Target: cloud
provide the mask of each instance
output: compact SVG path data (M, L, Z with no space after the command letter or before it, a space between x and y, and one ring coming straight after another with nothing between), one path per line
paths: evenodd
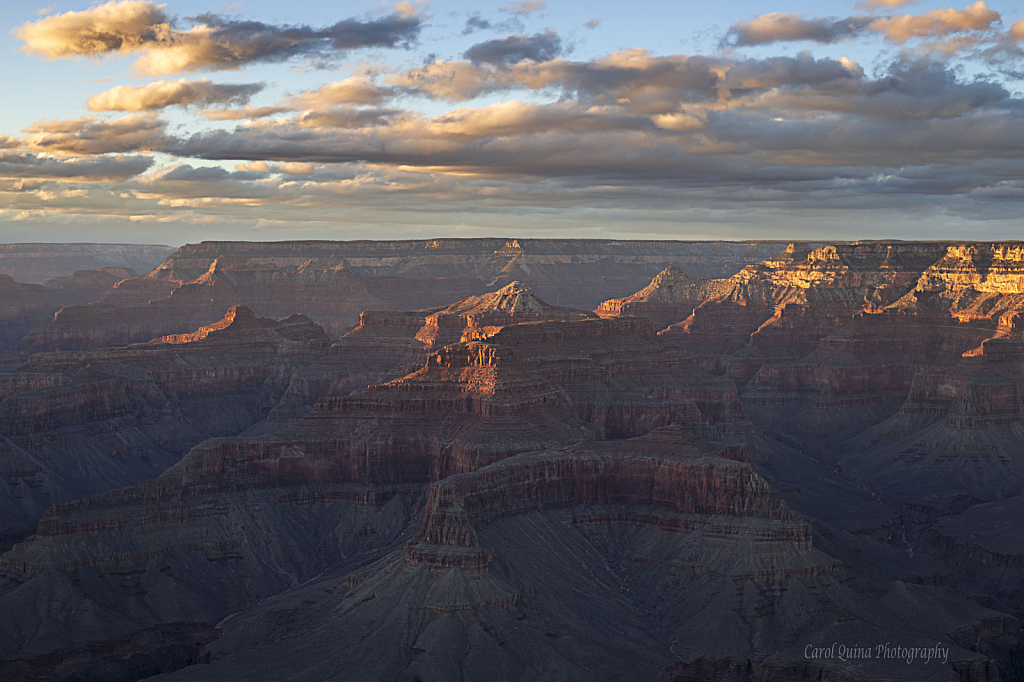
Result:
M463 101L485 94L505 91L559 89L566 95L606 104L625 99L635 109L659 102L716 98L716 85L719 79L716 69L726 69L732 63L725 58L681 55L655 57L641 49L621 51L589 62L577 62L560 59L537 63L523 62L497 67L491 64L474 64L468 61L449 62L440 61L390 77L391 83L408 91L439 99Z
M57 158L27 153L14 153L3 151L0 155L0 178L36 179L84 182L120 182L143 173L152 166L153 160L145 156L137 155L123 155L77 158Z
M857 3L857 8L872 9L893 8L905 6L919 2L921 0L863 0Z
M423 230L446 229L454 216L470 230L530 223L523 216L543 216L544 227L617 222L628 230L667 230L692 219L713 226L745 224L755 238L763 219L774 225L834 225L839 215L854 231L885 216L938 224L937 215L969 216L963 220L1012 220L1024 195L1019 171L1024 159L1024 102L1006 78L966 76L980 71L914 56L936 51L928 42L897 51L891 64L874 59L869 72L850 59L815 58L810 52L752 59L728 50L708 55L658 55L636 48L589 59L569 60L557 33L501 29L503 37L479 42L453 61L409 59L420 66L385 73L383 66L359 66L319 87L286 93L270 106L248 106L252 93L223 91L218 83L182 80L115 88L94 97L90 107L133 112L119 118L96 115L61 121L39 120L21 136L0 138L0 220L65 212L123 226L131 220L176 223L231 220L243 226L310 224L421 225ZM1024 21L999 31L986 5L901 16L812 17L775 13L733 26L732 44L806 40L824 43L873 34L876 42L940 41L984 67L985 49L998 45L1005 60L1018 53ZM184 45L191 64L205 63L190 46L219 36L227 47L266 33L271 39L259 54L271 54L281 35L294 28L298 40L314 28L273 26L206 16L183 28L167 18L168 39L106 40L115 30L95 31L101 51L77 56L128 53L169 56L171 45ZM170 127L151 111L171 105L197 107L196 119L238 124ZM180 166L153 168L151 159L125 153L137 150L178 157ZM334 51L327 37L292 52L316 56ZM480 16L466 23L467 32L498 28ZM469 100L489 95L486 106Z
M934 10L927 13L882 17L872 15L854 16L838 19L834 17L806 19L800 14L772 13L759 16L748 22L740 22L731 27L722 44L750 46L778 42L807 40L823 44L828 44L871 33L881 33L888 42L903 43L910 39L934 39L960 33L989 30L1000 18L999 13L989 10L982 0L978 0L961 11L952 8Z
M210 121L217 121L240 120L262 118L276 115L292 111L292 107L274 106L255 107L247 106L236 109L211 109L199 112L199 117Z
M242 84L217 84L204 79L195 82L182 79L174 82L158 81L140 87L118 86L89 98L86 106L93 111L125 111L129 112L158 110L171 106L193 106L206 107L216 104L246 104L252 96L264 89L263 83Z
M562 41L555 31L549 29L543 33L539 33L528 36L524 35L510 35L503 38L478 43L467 50L463 56L475 64L483 63L496 64L511 64L528 60L538 62L549 61L561 55L562 51Z
M943 174L966 159L1024 157L1024 103L997 83L962 79L939 61L902 59L876 79L851 60L814 59L808 52L794 57L736 60L681 56L657 57L634 50L587 62L556 62L498 68L454 62L486 79L501 79L505 88L560 88L561 100L544 104L511 100L480 107L464 107L431 117L408 112L343 107L250 124L232 131L215 131L181 140L164 151L201 159L323 164L369 164L378 168L418 168L426 172L510 182L523 177L543 177L563 185L575 177L590 177L594 183L632 188L669 179L736 193L726 187L798 187L798 182L832 182L834 192L847 191L835 178L865 178L883 168L922 167L929 181L915 180L915 186L933 191Z
M98 119L95 114L74 119L54 120L44 119L26 128L28 135L24 138L27 146L34 151L63 155L87 155L130 152L157 151L165 147L169 139L164 133L165 123L153 113L135 113L112 119Z
M315 90L307 91L286 100L295 109L308 108L321 108L341 104L377 105L396 95L395 89L388 87L381 87L366 79L356 76L352 76L341 81L327 84Z
M499 7L499 11L521 16L527 16L535 12L545 9L547 4L545 0L523 0Z
M594 18L585 22L584 26L589 29L595 29L599 27L602 22L602 18Z
M559 59L543 62L524 62L499 66L483 63L439 61L392 77L391 82L398 87L434 98L461 101L496 92L556 90L563 96L601 105L616 104L633 113L655 115L674 113L684 103L714 102L731 96L731 90L814 84L836 79L847 79L860 70L849 60L815 59L808 54L742 62L721 57L677 55L658 57L641 50L626 50L591 61L578 62Z
M246 164L239 164L235 166L237 171L249 173L270 173L272 168L264 161L253 161Z
M1024 41L1024 19L1012 23L1009 34L1012 39L1018 41Z
M873 18L866 16L855 16L842 19L830 18L804 19L802 15L776 12L756 17L751 21L734 24L727 35L727 42L737 45L758 45L784 41L808 40L820 43L832 43L849 38L862 32L872 23Z
M303 112L298 119L298 124L304 127L317 128L347 128L351 129L385 125L391 117L397 116L404 113L396 109L338 107L330 110L315 110Z
M488 30L492 28L492 23L488 20L484 19L477 15L473 15L466 19L465 27L462 32L462 35L468 35L477 31Z
M905 15L879 18L873 21L870 26L871 30L883 33L888 41L902 43L913 38L934 38L946 36L954 33L974 31L985 31L1001 19L999 13L988 9L983 0L979 0L960 11L951 8L934 10L920 15Z
M347 19L321 29L304 26L277 26L254 21L238 21L211 13L192 18L195 25L188 29L180 30L162 9L148 0L123 0L103 4L88 10L67 12L24 24L14 32L24 43L24 52L52 59L78 57L100 58L110 54L142 53L133 66L136 73L154 75L203 70L236 69L253 62L278 62L299 56L315 56L369 47L407 47L419 36L422 20L403 5L387 16L366 21Z
M286 174L293 175L313 175L315 168L314 164L302 163L292 163L282 163L279 167L280 171Z
M131 53L141 50L147 46L169 38L170 21L161 8L146 0L125 0L121 2L111 2L86 11L68 12L27 23L15 30L15 35L25 43L25 51L51 59L85 56L93 57L113 52Z

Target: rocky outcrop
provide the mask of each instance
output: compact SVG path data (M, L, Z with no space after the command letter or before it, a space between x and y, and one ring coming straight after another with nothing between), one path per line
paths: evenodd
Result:
M184 246L161 264L153 276L186 282L200 276L215 258L242 258L287 269L296 267L310 259L346 259L357 271L381 277L450 278L470 275L485 285L502 286L516 280L530 284L544 300L586 310L592 309L601 301L637 290L663 269L673 264L696 276L711 278L728 277L752 262L760 261L778 252L784 243L766 241L746 242L617 241L603 240L485 238L481 239L440 239L397 241L312 242L206 242ZM397 309L416 307L408 304Z
M271 264L223 257L213 260L201 275L177 285L153 276L123 281L104 300L85 305L67 306L48 324L34 330L4 356L8 366L20 365L35 353L68 350L85 350L116 344L148 342L154 338L188 333L217 321L230 306L244 305L258 315L276 318L302 313L322 326L332 336L338 336L356 323L360 311L370 308L392 308L425 307L482 290L479 280L460 278L438 281L427 278L385 278L356 273L345 260L308 260L297 268L283 269Z
M1012 244L945 245L941 257L923 271L910 291L882 309L861 311L819 342L816 350L800 360L764 365L749 384L742 398L756 423L828 445L831 459L849 475L915 504L942 510L959 498L984 500L1017 493L1024 488L1024 472L1015 453L1022 445L1020 427L1023 411L1019 347L1022 337L1018 312L1024 304L1020 247ZM810 432L825 427L819 436Z
M705 299L694 310L690 317L667 328L662 334L684 345L704 367L727 373L744 383L764 364L797 359L811 352L820 340L844 325L850 317L862 311L875 311L896 300L915 285L923 270L940 257L945 247L940 244L894 244L882 242L860 242L847 245L832 245L816 248L806 244L794 243L776 257L746 268L732 278L707 285Z
M596 316L575 309L552 306L536 296L531 288L519 282L513 282L495 292L466 298L446 307L412 311L364 311L360 316L360 323L332 346L329 355L295 376L282 406L276 410L275 416L282 419L289 415L301 416L321 397L343 395L367 385L401 377L418 369L432 352L448 344L486 336L502 326L528 322L586 320Z
M690 317L697 306L713 296L715 289L719 287L719 283L691 276L676 266L670 266L657 275L647 287L627 297L605 301L599 305L595 312L602 317L636 316L649 318L658 330Z

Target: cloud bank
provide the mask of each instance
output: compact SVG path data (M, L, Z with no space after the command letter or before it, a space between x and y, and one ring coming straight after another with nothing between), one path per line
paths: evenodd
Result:
M561 35L555 28L524 30L545 6L538 2L504 5L504 17L454 15L461 43L444 58L359 61L294 90L254 76L239 84L187 77L115 85L86 99L87 115L46 119L0 135L0 220L42 215L160 223L449 225L454 220L490 225L521 224L523 215L538 215L553 226L570 220L665 231L682 222L753 227L818 220L846 225L945 220L957 224L1012 224L1024 198L1024 101L1015 75L1024 70L1024 19L1006 26L1000 13L980 0L964 7L910 12L903 0L879 0L846 17L810 17L781 10L734 23L721 37L721 49L707 54L658 54L639 47L580 57L572 36L584 31L584 14ZM344 19L324 27L274 25L208 14L178 21L153 2L129 0L43 17L17 29L26 51L48 60L133 55L136 75L232 69L291 59L310 59L370 47L405 47L428 36L426 15L405 5L377 18ZM854 41L881 46L874 63L852 60L832 46ZM818 52L793 49L792 42L806 42Z

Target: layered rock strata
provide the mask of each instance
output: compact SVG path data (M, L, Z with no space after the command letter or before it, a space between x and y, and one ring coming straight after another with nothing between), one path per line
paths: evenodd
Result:
M357 322L359 312L367 309L404 310L432 307L521 280L540 288L541 295L558 304L592 309L600 300L634 290L665 266L677 263L712 276L730 274L754 257L762 258L778 248L774 243L666 242L614 242L583 240L433 240L402 242L282 242L274 243L210 242L184 246L148 274L126 280L92 306L67 309L60 317L31 335L3 361L16 366L34 352L88 349L114 343L144 342L158 336L187 332L216 320L231 305L245 305L259 315L278 318L301 312L323 326L331 336L338 336Z
M846 245L833 245L815 248L805 244L792 244L782 253L757 265L751 265L730 279L708 284L708 293L689 318L667 328L662 334L681 342L705 367L716 368L745 383L763 364L798 358L811 352L819 340L843 325L849 317L863 310L876 310L898 299L915 285L923 270L940 257L945 247L940 244L889 244L882 242L865 242Z
M432 483L419 542L406 547L406 558L411 564L428 563L474 570L486 570L488 551L480 546L476 525L504 517L557 508L600 507L605 513L582 513L574 523L622 522L655 525L670 531L689 533L699 528L709 537L726 537L745 532L763 542L789 542L799 550L810 550L811 528L797 520L748 464L708 453L713 448L680 426L662 427L638 439L576 446L552 453L520 455L474 471ZM723 454L739 454L726 450Z
M256 317L246 308L231 308L221 322L192 334L154 342L75 353L38 354L18 372L0 374L0 434L4 483L0 485L3 515L0 534L14 537L31 529L46 506L149 479L180 459L191 446L211 436L235 435L260 420L284 393L295 370L326 354L329 343L321 328L299 315L277 321Z
M328 355L309 367L302 370L294 377L282 405L275 410L273 417L281 423L305 413L321 397L345 395L353 390L401 376L418 369L432 352L448 344L473 337L479 329L531 321L588 319L596 316L575 309L551 306L536 296L531 288L519 282L513 282L495 292L467 298L445 307L411 311L362 311L358 325L333 344Z
M297 267L311 259L345 259L360 273L389 277L451 278L469 275L486 284L502 286L517 279L535 288L541 297L557 304L591 310L602 300L637 290L663 269L674 264L694 275L707 278L729 277L749 263L760 261L778 252L785 243L765 241L749 242L711 242L512 239L494 238L486 239L440 239L397 241L361 241L341 242L319 241L261 243L245 242L207 242L183 246L159 266L152 277L187 282L201 275L216 258L242 258L286 269Z
M220 625L224 634L168 680L450 679L761 679L988 679L1008 676L1021 639L1017 620L976 602L1013 610L1021 602L1011 525L971 537L970 524L1012 520L1016 465L1012 451L1020 399L1013 296L975 288L1008 286L979 254L956 266L946 245L875 244L827 249L794 247L727 284L732 298L706 308L723 319L723 330L696 321L695 360L648 320L626 315L643 307L599 310L606 319L548 306L522 285L448 306L403 313L373 312L314 363L286 378L296 406L318 401L312 411L274 435L207 440L158 479L50 509L34 534L0 559L0 609L31 615L0 627L5 656L20 664L48 651L77 651L90 641L126 639L157 624ZM809 660L805 647L819 641L949 647L949 660L917 667L895 660ZM232 326L226 322L148 345L183 348L211 343ZM5 391L54 390L66 386L42 371L12 376ZM709 376L702 367L751 381L743 397L761 432L748 421L730 376ZM724 322L749 314L747 338ZM924 453L892 454L924 440L935 450ZM49 608L48 594L61 594L61 609ZM356 377L373 378L353 393ZM976 504L993 490L1004 497Z

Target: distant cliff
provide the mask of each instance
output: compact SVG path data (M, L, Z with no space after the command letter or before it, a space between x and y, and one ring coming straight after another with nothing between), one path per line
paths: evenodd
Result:
M90 270L100 268L125 268L145 273L150 270L173 251L172 247L161 245L134 244L36 243L0 244L0 274L5 274L22 283L43 283L55 277L67 276L79 270Z

